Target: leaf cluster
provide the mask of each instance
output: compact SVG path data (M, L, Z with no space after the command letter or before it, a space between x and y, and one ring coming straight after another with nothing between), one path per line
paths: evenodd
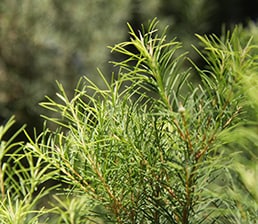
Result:
M157 20L153 19L146 28L142 27L142 31L135 31L129 24L130 40L114 46L111 50L125 55L125 60L113 63L120 68L109 83L100 71L99 74L106 86L101 88L89 79L85 77L81 79L71 99L66 93L62 85L58 83L60 91L57 95L59 102L50 98L40 105L58 115L54 117L43 117L47 120L55 123L60 127L56 130L45 129L43 133L33 139L28 136L28 143L21 146L25 151L24 155L29 162L34 160L29 156L37 158L36 162L30 163L26 170L19 161L18 153L12 155L18 162L22 175L29 174L19 179L29 181L28 189L35 189L36 185L46 179L56 179L62 182L62 195L54 195L51 209L37 212L42 216L52 213L56 223L183 223L249 223L257 220L257 200L252 181L246 180L243 168L236 169L236 159L241 149L231 152L230 147L235 143L232 137L239 138L238 132L248 121L247 113L249 94L245 93L247 75L256 68L256 59L251 53L253 46L249 40L244 46L239 39L239 31L237 27L233 33L227 33L224 39L213 36L198 36L204 49L195 48L207 63L207 68L203 69L192 63L201 78L200 84L196 86L190 80L191 69L182 70L182 64L188 58L186 53L178 56L177 52L182 45L174 39L168 42L165 29L161 34L157 28ZM242 186L246 186L249 195L244 203L234 193L244 194L247 190L239 187L239 175L241 179ZM18 195L33 195L26 191ZM247 202L251 197L253 202ZM9 205L14 205L12 199ZM254 177L252 172L248 176Z

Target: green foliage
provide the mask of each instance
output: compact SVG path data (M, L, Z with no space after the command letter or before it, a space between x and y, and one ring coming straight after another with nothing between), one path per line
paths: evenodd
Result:
M235 214L236 218L233 222L240 223L254 223L257 219L257 187L255 183L257 179L257 147L257 101L255 93L257 88L256 79L257 81L257 59L256 54L257 50L256 41L254 40L255 36L250 37L249 29L244 29L241 27L236 27L232 34L229 32L225 33L220 39L215 36L205 37L199 37L204 44L206 54L202 55L208 64L208 68L213 68L209 72L211 76L216 75L215 81L219 77L217 82L210 86L212 90L215 85L223 95L223 98L228 105L235 106L235 111L240 110L241 114L239 124L227 133L222 132L222 137L227 143L224 147L226 156L233 158L232 163L229 168L230 172L228 177L232 185L224 192L219 192L218 196L233 200L236 206ZM223 83L223 79L228 81Z
M0 208L4 223L15 222L15 217L4 211L17 211L25 217L22 221L26 222L31 215L35 214L29 223L36 223L43 219L47 219L48 223L180 223L255 223L257 219L257 187L255 183L257 172L257 121L255 116L249 117L250 114L257 114L257 100L250 90L251 80L256 78L257 57L251 52L257 48L246 37L241 29L236 28L233 33L227 33L221 38L214 36L198 36L203 48L194 47L206 62L207 68L201 69L192 62L193 67L202 79L197 87L190 81L191 69L183 70L182 66L187 58L185 53L178 53L182 45L174 39L168 42L165 29L162 33L157 28L157 20L153 19L147 27L143 26L141 31L135 31L129 24L130 40L113 46L112 51L122 54L125 59L113 64L119 68L118 73L113 75L110 83L101 72L98 73L106 87L101 87L84 76L78 84L72 98L67 94L62 85L58 83L59 90L58 101L50 98L40 105L58 115L44 118L59 125L56 131L46 129L34 140L28 136L28 143L19 145L25 151L24 155L16 153L9 156L17 161L14 174L11 170L1 170L8 176L6 184L14 186L15 196L5 197L2 190L2 196L5 200ZM63 182L61 186L52 186L57 192L51 192L50 208L46 209L41 203L43 196L50 193L51 188L44 189L33 197L34 189L40 184L52 179L56 179ZM18 181L8 178L17 173ZM21 158L26 158L27 164L26 168L22 163ZM30 198L28 202L23 203L24 198ZM252 145L255 149L246 151ZM241 161L249 161L246 165ZM24 183L22 187L16 183ZM5 209L14 207L19 209Z
M13 116L5 125L0 127L0 140L1 144L0 149L0 186L1 190L0 201L0 223L38 223L44 213L49 213L50 211L43 208L36 209L37 203L46 195L50 192L52 187L45 189L39 189L39 186L47 180L51 179L57 171L49 172L45 176L46 170L50 168L50 164L46 164L43 168L44 161L39 158L34 161L33 155L33 151L29 150L25 150L25 146L22 142L16 142L14 140L18 134L25 130L22 126L10 139L4 140L4 137L7 131L12 128L14 122L15 122ZM24 153L20 154L22 149L24 149Z

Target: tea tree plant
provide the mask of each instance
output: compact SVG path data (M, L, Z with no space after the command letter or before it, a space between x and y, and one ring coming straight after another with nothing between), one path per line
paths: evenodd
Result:
M37 209L37 203L50 192L52 187L46 189L42 188L42 184L54 177L55 170L46 172L46 170L50 169L51 164L44 163L39 157L35 158L33 152L25 149L23 142L14 141L20 133L24 131L24 126L22 127L8 139L5 139L6 133L11 130L15 122L14 117L11 117L9 121L4 125L0 126L0 187L1 191L0 198L0 223L37 223L45 213L51 212L42 208ZM39 142L35 142L36 145Z
M81 78L71 100L67 95L62 85L58 84L60 90L58 103L50 98L41 104L45 108L57 113L57 117L43 117L59 126L55 131L47 129L34 140L28 136L28 143L23 146L26 158L32 155L37 158L37 163L31 163L29 171L43 164L44 170L38 169L36 173L45 175L33 176L34 172L29 172L27 180L31 177L36 183L51 179L62 181L62 195L55 195L51 201L52 208L48 212L53 215L45 216L47 210L40 210L37 214L49 218L47 222L60 223L218 223L232 223L255 222L257 218L257 197L249 204L243 203L232 193L240 189L236 176L235 157L230 148L233 141L229 136L237 133L243 121L247 122L248 103L243 80L247 73L256 66L256 58L250 53L253 48L250 42L241 43L238 29L221 39L214 36L198 36L203 46L203 50L196 49L206 62L207 68L201 69L193 63L193 67L201 77L200 85L194 85L190 80L191 69L184 71L182 65L187 58L187 54L178 55L181 44L175 40L167 41L166 30L160 33L157 29L157 20L152 20L148 27L142 27L142 31L136 31L129 25L131 40L113 46L112 50L125 55L125 60L113 64L119 67L119 71L109 83L101 72L98 73L107 87L101 88L86 77ZM8 204L13 205L14 200L10 200ZM249 186L243 177L243 183ZM33 209L27 207L27 212ZM45 172L46 168L52 172Z

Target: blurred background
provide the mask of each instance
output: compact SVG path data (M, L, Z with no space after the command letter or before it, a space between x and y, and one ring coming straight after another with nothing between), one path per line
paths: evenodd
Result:
M28 128L35 127L39 129L43 125L39 114L47 114L37 103L45 100L46 95L54 98L57 91L55 79L59 81L64 85L68 95L72 93L78 80L81 76L86 76L98 83L97 66L108 78L114 68L107 62L117 59L118 55L112 55L107 47L128 39L128 31L126 23L128 22L136 29L156 16L160 22L160 26L169 25L168 40L176 37L183 42L184 48L189 51L190 56L198 63L198 55L191 49L191 44L197 44L197 40L194 35L195 33L202 34L214 33L219 35L222 27L231 28L236 24L240 23L247 27L251 20L254 24L258 15L258 0L252 0L77 0L73 1L67 0L0 0L0 111L1 119L7 119L14 114L19 123L27 123Z

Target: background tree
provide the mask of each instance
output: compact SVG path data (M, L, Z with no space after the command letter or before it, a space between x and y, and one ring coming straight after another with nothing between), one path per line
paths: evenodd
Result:
M78 79L82 75L87 75L93 78L96 73L96 67L100 67L104 70L106 66L104 62L108 61L109 50L105 47L120 40L124 37L124 25L128 19L130 12L130 1L121 1L117 0L105 1L85 1L79 0L75 3L70 1L48 0L41 1L35 0L26 0L22 1L10 0L2 0L0 4L1 15L0 26L1 31L0 36L1 43L0 50L0 67L1 71L0 76L0 108L2 116L8 117L14 113L19 121L27 123L32 126L38 126L40 110L37 104L43 100L45 95L54 95L56 91L54 83L54 80L59 80L67 87L68 92L73 90Z

